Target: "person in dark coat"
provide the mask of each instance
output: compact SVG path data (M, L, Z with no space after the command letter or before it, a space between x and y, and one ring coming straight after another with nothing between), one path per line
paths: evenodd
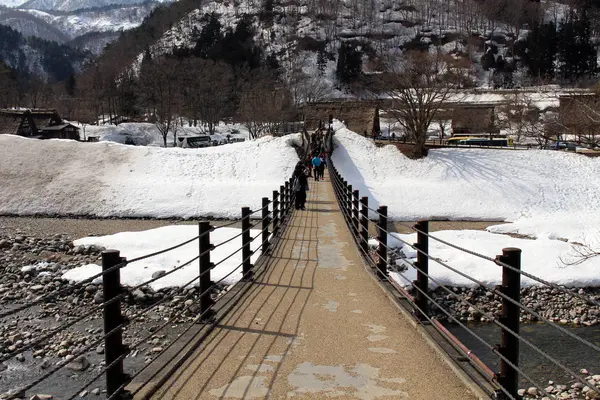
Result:
M301 164L297 165L293 175L294 179L293 189L295 192L295 210L305 210L306 197L306 193L309 189L308 184L308 180L303 166Z

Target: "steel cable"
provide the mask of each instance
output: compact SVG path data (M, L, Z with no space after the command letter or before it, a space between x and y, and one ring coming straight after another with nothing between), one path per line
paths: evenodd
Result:
M466 304L473 308L480 313L488 318L492 322L508 332L526 344L537 352L562 369L571 376L575 377L575 379L600 394L600 390L593 385L591 385L586 381L578 377L577 374L549 355L525 338L503 324L493 315L484 311L469 301L462 299L455 293L430 275L424 272L412 262L412 266L429 279L430 279L439 286L462 303ZM394 272L400 274L400 272L392 270ZM416 288L415 284L411 286ZM390 263L386 264L391 267Z
M456 322L462 328L483 344L491 351L502 359L511 367L518 372L546 396L551 397L542 387L542 385L538 384L517 366L500 353L498 351L495 347L491 345L465 325L428 295L425 291L416 286L412 286L416 289L452 320ZM412 285L412 282L401 273L396 271L396 273L409 283ZM388 276L384 276L388 282L392 283Z
M23 347L5 355L0 358L0 362L3 362L25 351L26 351L47 340L56 334L70 327L95 313L104 307L113 303L125 297L128 293L123 293L105 302L94 307L87 313L53 330L47 334ZM158 276L129 289L132 292L148 284L163 278L183 268L198 259L211 250L207 250L200 255L170 271L160 276Z
M13 315L19 312L48 301L52 298L61 294L62 293L68 293L72 291L78 287L66 287L58 290L49 294L45 295L38 299L6 312L0 314L0 319L9 316ZM107 273L122 268L127 265L127 262L122 262L110 268L83 280L79 282L77 282L75 286L82 286L87 283L91 282L97 278L102 276Z
M446 263L424 252L420 249L399 238L396 238L401 242L407 245L423 255L453 272L487 289L532 315L551 326L572 338L589 347L599 352L600 352L600 347L582 338L551 321L537 312L509 297L491 285L488 285L452 267Z
M128 260L127 261L128 264L132 263L146 259L174 250L192 242L201 238L208 234L208 233L212 231L208 231L203 233L202 234L195 237L186 241L165 249L158 251L142 256L138 257Z

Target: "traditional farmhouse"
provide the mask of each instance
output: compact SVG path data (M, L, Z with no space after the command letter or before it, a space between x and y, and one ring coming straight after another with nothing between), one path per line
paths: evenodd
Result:
M452 131L454 136L477 135L490 135L499 134L500 130L495 121L495 105L481 104L473 105L468 105L455 107L452 114Z
M332 101L330 102L320 102L310 103L304 106L302 110L304 117L304 125L306 129L310 131L318 128L321 123L326 128L330 117L343 121L350 130L361 134L366 131L369 134L376 132L380 132L379 107L377 102L359 101Z
M79 128L62 120L56 110L34 109L0 109L0 134L10 134L28 137L44 139L50 139L54 138L79 140Z
M591 145L595 147L600 144L600 95L594 94L573 94L559 97L560 104L559 109L559 123L563 135L571 135L570 140L576 140L578 143Z

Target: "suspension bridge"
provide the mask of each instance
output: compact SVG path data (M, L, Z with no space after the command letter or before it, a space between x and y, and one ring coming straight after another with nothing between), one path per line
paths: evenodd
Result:
M519 366L519 350L528 346L546 361L559 367L590 392L600 394L600 388L574 371L565 363L519 334L519 314L526 312L600 355L600 344L583 339L521 303L519 296L521 275L570 296L598 305L598 300L524 272L520 267L520 249L503 249L503 255L493 259L442 240L429 232L427 220L410 227L418 234L417 244L404 243L417 251L417 281L411 282L389 258L387 208L370 209L367 198L354 190L330 161L324 181L311 182L306 211L294 210L291 179L262 201L261 210L242 209L242 232L226 241L239 241L240 247L226 259L211 260L211 251L226 243L211 243L211 233L218 229L207 222L200 223L198 236L176 246L132 260L122 259L117 251L103 252L103 272L81 282L82 286L99 278L103 280L104 300L89 313L103 312L104 334L80 348L75 356L92 350L102 342L105 346L105 364L71 393L54 393L54 399L86 398L88 388L99 381L105 382L106 399L166 399L351 398L366 399L466 399L487 398L520 399L519 379L527 381L541 395L555 399L543 382L538 382ZM131 343L123 343L123 330L171 297L163 298L125 318L120 304L126 296L120 283L120 271L133 262L181 247L194 241L199 242L198 256L169 271L167 275L198 261L199 273L188 284L199 288L186 294L189 305ZM503 332L500 345L486 342L432 297L428 284L434 283L462 302L478 308L429 275L428 265L434 261L502 298L501 317L479 310ZM503 284L497 288L484 284L429 254L429 241L437 241L488 261L503 272ZM167 330L178 316L195 308L197 316L146 367L128 371L124 359L159 332ZM451 334L433 315L436 308L499 357L500 369L495 372ZM232 289L215 301L213 289L227 277L213 283L210 271L239 252L242 261L233 272L241 271L243 277ZM72 319L26 345L0 356L0 362L8 362L19 354L39 348L54 335L84 321L88 314ZM8 399L29 398L37 386L65 367L62 360L4 396ZM52 301L63 294L56 292L0 312L0 319L6 320L34 306ZM413 295L389 275L394 272L414 288ZM261 257L253 258L252 242L260 242ZM162 274L137 285L135 289L163 278ZM371 239L368 231L375 225L377 236ZM251 229L259 227L259 234L251 238Z

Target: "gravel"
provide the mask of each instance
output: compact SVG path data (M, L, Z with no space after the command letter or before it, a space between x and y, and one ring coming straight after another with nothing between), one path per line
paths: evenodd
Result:
M132 220L125 226L115 221L56 220L56 226L49 224L50 220L41 218L23 219L19 228L9 228L8 219L2 217L0 235L0 315L51 294L56 294L40 304L0 319L0 358L13 354L9 360L0 363L0 393L7 393L35 379L56 365L66 365L53 378L28 392L29 398L37 393L50 393L56 396L69 395L87 379L100 371L104 363L103 330L102 310L95 310L103 300L102 279L82 285L61 278L65 271L88 263L100 263L102 248L95 246L73 246L72 237L59 232L67 231L80 233L74 237L80 237L82 232L107 234L136 228L145 229L173 221L150 221ZM132 345L148 335L153 335L127 356L128 373L134 373L158 355L158 350L167 347L175 336L198 315L197 288L167 288L155 291L148 287L142 287L132 292L125 288L126 297L122 301L122 314L132 322L123 330L124 345ZM85 317L68 329L53 333L55 329L80 317ZM229 288L217 287L212 294L215 299ZM162 302L138 318L134 318L139 312L158 302ZM99 381L89 389L89 393L99 393L96 389L104 385ZM48 339L27 349L32 343L47 335ZM166 320L170 322L163 331L156 331ZM44 235L32 235L39 230L45 231ZM103 228L90 231L100 223ZM46 230L44 226L51 226L54 230Z

